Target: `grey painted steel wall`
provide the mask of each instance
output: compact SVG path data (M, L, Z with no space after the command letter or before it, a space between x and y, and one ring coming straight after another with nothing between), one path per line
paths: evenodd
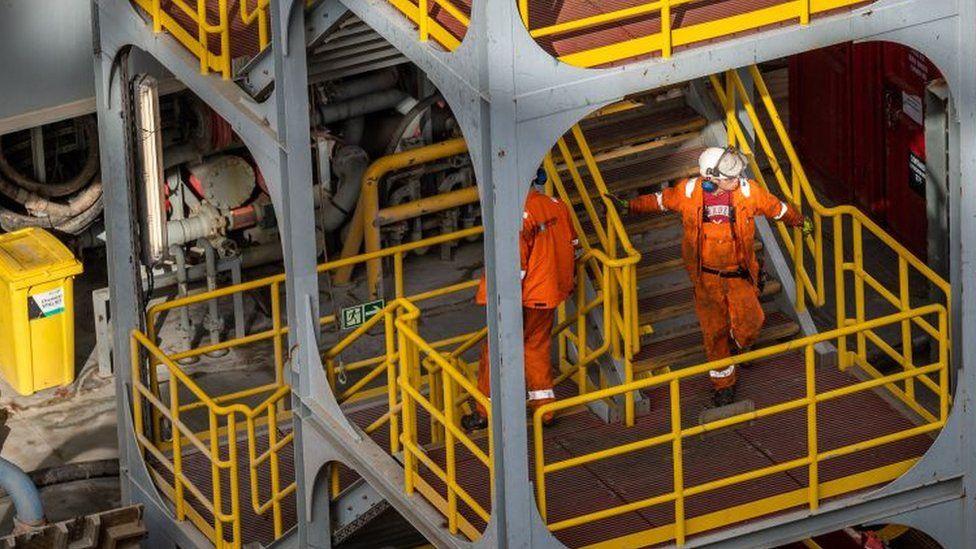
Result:
M92 63L93 44L90 3L86 0L0 0L0 75L0 135L95 112L95 76ZM181 88L170 79L168 73L148 55L135 51L130 58L136 72L153 74L161 81L161 94Z
M93 112L95 91L93 67L91 61L92 38L89 2L81 0L43 0L43 8L34 0L0 0L0 69L4 75L0 83L0 134L22 129L26 120L40 116L47 122L87 112Z

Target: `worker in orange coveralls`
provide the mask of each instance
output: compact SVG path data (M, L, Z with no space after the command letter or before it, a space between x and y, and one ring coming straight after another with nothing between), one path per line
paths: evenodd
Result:
M543 194L536 187L546 184L547 178L546 171L540 167L526 199L520 236L520 248L523 314L524 363L529 406L533 409L555 400L551 359L552 332L556 309L574 291L575 259L579 243L567 206L561 201ZM490 396L488 342L482 343L477 387L485 396ZM476 412L462 417L462 427L469 431L488 427L487 412L479 403ZM475 299L479 305L487 304L486 278L483 274ZM553 418L551 413L542 418L545 425L551 425Z
M682 216L684 233L682 251L685 266L694 285L695 308L703 335L706 355L709 361L725 358L748 349L756 340L764 321L764 313L759 301L760 267L754 251L755 230L754 217L760 215L794 226L803 226L804 235L813 231L813 225L792 206L781 201L754 181L740 177L747 165L747 159L733 147L724 148L712 147L703 152L699 160L700 178L687 179L660 192L625 201L613 195L606 195L623 214L673 211ZM713 405L719 407L734 403L738 367L733 366L709 372L713 388Z

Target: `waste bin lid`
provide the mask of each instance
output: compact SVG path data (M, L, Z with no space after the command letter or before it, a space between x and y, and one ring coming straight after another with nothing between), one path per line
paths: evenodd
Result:
M82 269L81 265L69 249L50 233L40 228L28 228L0 235L0 279L19 286L39 284L63 277L79 274Z

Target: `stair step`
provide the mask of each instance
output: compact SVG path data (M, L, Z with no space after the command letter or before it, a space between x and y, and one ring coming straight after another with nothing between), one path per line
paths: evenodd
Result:
M693 325L684 330L665 334L655 334L643 345L641 350L634 358L634 373L646 372L664 367L676 368L703 363L705 359L701 332L697 325ZM792 337L801 331L799 326L787 315L781 311L767 312L766 322L756 343L757 348L778 342L780 340Z
M638 306L640 311L640 325L649 324L653 325L664 320L691 313L695 310L693 301L694 291L692 286L689 282L680 287L644 296L639 296ZM782 289L782 284L777 280L768 280L760 299L767 299L778 294Z
M638 242L641 242L644 235L661 232L680 224L681 220L679 215L659 214L631 214L621 220L634 246L638 248ZM596 233L592 223L588 221L587 216L581 216L583 230L592 246L598 243Z
M664 109L646 106L583 121L581 127L593 152L640 143L675 135L688 134L697 134L707 125L707 121L684 103L679 104Z

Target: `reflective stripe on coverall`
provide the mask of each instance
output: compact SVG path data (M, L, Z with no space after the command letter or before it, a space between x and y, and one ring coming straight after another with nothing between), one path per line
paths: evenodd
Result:
M697 178L691 178L657 193L641 196L629 202L630 211L637 213L673 211L681 215L684 232L682 243L683 260L694 287L695 308L703 334L706 356L709 361L729 357L732 352L731 340L740 348L749 347L756 341L764 320L757 287L759 265L755 253L755 216L759 215L794 226L803 224L803 216L792 206L780 200L753 181L741 178L739 188L732 192L732 204L735 214L735 224L724 227L706 227L703 214L703 191ZM710 377L715 390L736 384L737 369L734 365L727 368L710 372ZM747 277L724 277L702 271L702 267L732 273L741 268ZM733 253L729 256L727 248L714 243L722 238L731 235Z
M578 241L568 209L563 202L531 189L526 200L520 237L520 256L522 284L524 361L529 404L533 409L554 400L551 354L551 334L556 308L574 291L575 253ZM486 340L482 345L479 367L478 387L486 396L490 396L488 350L488 345ZM483 274L475 299L479 305L487 304L486 279ZM488 414L479 404L478 411L483 417Z

